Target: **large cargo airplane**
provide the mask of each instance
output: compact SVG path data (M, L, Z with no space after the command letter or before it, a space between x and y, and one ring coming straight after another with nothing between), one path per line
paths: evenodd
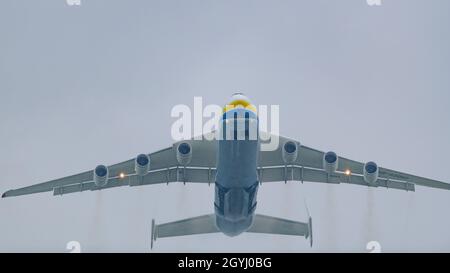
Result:
M259 131L257 110L242 93L237 93L232 96L231 102L225 107L218 132L218 138L207 138L178 141L168 148L149 154L141 154L134 158L111 166L99 165L93 170L47 182L5 192L1 197L9 197L51 191L57 196L76 192L100 190L123 186L140 186L174 182L215 184L214 214L206 215L158 225L152 219L151 248L157 238L221 232L229 236L236 236L243 232L303 236L313 243L312 220L309 214L306 223L256 214L258 188L260 184L267 182L303 181L336 184L344 183L370 187L382 187L410 191L414 191L416 185L450 190L450 184L400 172L380 167L374 162L363 163L340 157L334 152L323 152L301 145L298 141L284 137L272 135ZM273 137L277 137L279 141L278 148L271 151L261 150L261 143ZM252 134L252 128L256 128L256 134Z

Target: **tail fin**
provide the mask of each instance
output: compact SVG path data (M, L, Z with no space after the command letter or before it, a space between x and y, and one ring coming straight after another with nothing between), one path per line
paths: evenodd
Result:
M310 242L310 247L314 246L313 245L313 240L312 223L312 218L310 214L309 209L305 198L305 206L308 217L308 231ZM308 238L307 236L306 238Z

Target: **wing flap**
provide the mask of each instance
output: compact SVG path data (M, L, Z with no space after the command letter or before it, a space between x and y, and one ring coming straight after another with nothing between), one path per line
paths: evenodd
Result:
M350 175L340 172L329 174L323 170L304 167L295 165L293 166L285 166L265 167L259 169L259 178L261 182L291 181L317 182L322 183L337 184L344 183L372 187L382 187L410 191L415 191L415 184L403 181L392 180L381 178L378 179L377 183L373 185L366 183L362 175L352 174Z
M124 176L126 177L115 177L108 180L107 184L101 187L96 186L94 182L86 182L56 187L53 190L53 195L63 195L77 192L101 190L123 186L138 186L169 183L179 182L194 183L214 183L214 179L216 170L212 168L198 168L188 167L185 169L176 167L174 168L169 168L161 170L155 170L142 177L135 174Z
M383 177L388 179L392 179L405 181L422 186L443 189L450 190L450 184L443 182L430 179L417 176L404 173L384 168L380 168L379 171L380 177Z
M93 175L92 171L88 171L83 173L66 177L64 178L56 179L51 181L33 185L17 189L6 191L1 197L6 197L17 196L35 193L39 193L43 192L52 191L54 187L68 185L83 182L92 181Z

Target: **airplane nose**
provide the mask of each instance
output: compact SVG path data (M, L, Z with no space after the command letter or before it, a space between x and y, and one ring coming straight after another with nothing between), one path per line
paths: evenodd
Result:
M250 103L250 102L249 98L243 93L241 92L238 92L234 93L231 97L231 102L236 101L243 101L249 103Z
M242 93L238 92L233 94L230 100L224 108L224 112L227 112L231 110L240 108L244 108L253 112L256 113L256 107L250 102L249 98Z

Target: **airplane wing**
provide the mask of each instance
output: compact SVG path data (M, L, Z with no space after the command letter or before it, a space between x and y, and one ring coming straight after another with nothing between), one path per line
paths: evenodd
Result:
M341 157L338 157L336 172L328 173L324 168L324 152L302 145L297 141L285 137L279 136L279 148L274 151L262 151L260 154L258 173L261 182L290 181L290 180L297 181L329 183L336 184L345 183L365 186L390 188L411 191L415 191L415 185L450 190L450 184L443 182L421 177L414 175L385 168L378 167L378 179L373 183L367 183L364 178L364 168L365 164L360 162ZM294 162L286 164L282 157L282 150L286 142L293 142L297 144L298 148L298 155ZM265 135L265 139L277 136L271 136Z
M214 183L216 160L216 143L206 137L201 140L194 140L182 141L191 144L192 154L188 167L181 165L177 159L177 147L181 142L174 143L172 146L154 153L148 154L150 161L149 171L143 176L136 174L135 159L131 159L108 167L108 180L105 185L99 186L95 184L92 170L66 177L5 192L1 197L7 197L52 191L54 195L61 195L76 192L99 190L123 186L135 186L177 182L190 183ZM286 182L291 180L298 181L330 183L336 184L345 183L375 187L382 187L414 191L416 185L445 189L450 189L450 184L400 172L379 167L379 176L376 183L370 184L366 182L363 176L364 163L339 157L337 171L330 174L325 171L323 167L324 152L319 151L299 144L298 157L292 164L285 164L282 157L283 144L289 141L297 142L285 137L280 137L280 145L276 151L261 151L258 171L260 182L284 181Z
M94 181L94 174L93 170L70 176L5 192L1 197L7 197L52 191L54 195L59 195L90 190L91 191L124 186L136 186L175 182L179 182L214 183L216 160L216 146L214 141L209 141L204 138L203 140L192 140L182 141L175 143L170 147L147 155L150 161L148 172L144 175L137 175L135 167L135 159L131 159L114 165L108 166L108 179L105 185L98 187ZM180 143L189 143L191 147L191 156L189 164L186 166L181 165L177 159L177 148Z

